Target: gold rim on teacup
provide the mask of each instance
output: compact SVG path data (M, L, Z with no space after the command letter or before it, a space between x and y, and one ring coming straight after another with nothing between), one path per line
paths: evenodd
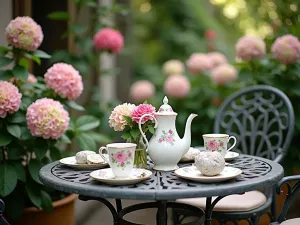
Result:
M212 138L216 138L229 137L229 135L227 134L215 134L211 133L213 134L206 134L202 135L203 137Z

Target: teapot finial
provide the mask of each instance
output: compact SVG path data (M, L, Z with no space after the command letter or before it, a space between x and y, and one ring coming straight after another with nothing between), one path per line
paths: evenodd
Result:
M168 104L168 99L166 95L163 100L164 105L165 104Z

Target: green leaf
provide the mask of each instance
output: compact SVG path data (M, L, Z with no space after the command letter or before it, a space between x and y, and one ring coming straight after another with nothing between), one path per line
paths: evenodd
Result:
M82 134L79 135L81 136L77 136L76 139L77 142L82 150L88 150L95 151L97 148L96 142L87 134L86 133L82 133Z
M2 80L6 80L7 81L11 79L12 77L13 79L13 75L11 70L0 70L0 79Z
M23 149L19 148L9 148L9 150L7 152L7 156L9 160L19 160L23 152Z
M47 145L43 146L42 148L42 146L39 148L34 148L34 151L37 158L41 160L44 158L48 150L48 149Z
M69 137L65 134L63 134L60 139L63 143L70 144L71 144L71 141Z
M17 138L20 138L21 136L21 129L19 125L15 124L7 124L7 126L6 127L8 132L12 135Z
M33 52L32 55L33 56L35 56L41 58L50 59L51 57L51 55L50 55L45 52L41 50L37 50Z
M153 126L149 126L148 128L150 133L154 135L155 134L155 130Z
M30 200L33 204L35 206L38 208L41 208L42 201L40 187L32 181L26 183L26 187L25 188L27 193Z
M31 159L28 165L29 172L33 180L36 181L36 182L41 184L41 183L39 179L39 172L42 166L42 162L41 164L40 160L36 159Z
M32 136L30 132L27 127L21 127L21 135L20 140L27 140L31 138L32 138Z
M12 165L13 166L16 173L18 179L24 182L26 181L26 176L24 166L20 163L22 162L13 162Z
M108 143L112 141L112 139L108 136L95 132L89 132L88 135L97 142L100 143Z
M15 188L17 184L17 175L14 169L14 167L8 164L0 164L0 196L4 197L10 194Z
M130 133L134 140L136 140L140 134L140 131L137 129L132 129L134 130L130 130Z
M5 146L11 143L12 140L12 136L10 134L6 133L1 133L0 138L0 147Z
M93 129L99 126L100 124L100 123L99 119L93 116L88 115L84 115L80 117L76 120L76 128L77 126L78 130L85 131Z
M19 111L19 112L14 113L8 120L10 123L21 123L26 121L26 118L25 113L23 113Z
M1 68L10 64L15 60L5 57L0 57L0 68Z
M33 60L35 62L39 65L41 64L41 62L40 58L34 55L27 53L26 52L25 57L27 57L29 59Z
M126 121L128 124L128 125L133 126L134 124L131 117L127 116L122 115L124 116L123 117Z
M131 135L130 132L126 132L122 134L121 137L122 138L126 140L129 139L131 139Z
M75 33L76 34L80 34L84 33L87 29L87 26L86 25L76 24L72 24L70 27L71 31Z
M73 101L69 101L68 100L67 105L73 109L74 109L78 111L85 111L85 108L82 106Z
M25 67L18 65L16 65L12 70L13 75L18 78L22 80L23 81L27 81L28 73L28 72Z
M24 58L21 58L19 62L19 65L27 69L28 71L29 65L28 61Z
M43 209L47 212L51 212L53 209L52 200L49 194L46 192L42 190L41 191L41 205Z
M5 198L6 200L6 208L5 213L10 217L15 220L19 219L23 213L24 212L25 204L25 200L24 187L21 185L17 185L17 186L12 193Z
M50 19L55 20L67 20L69 19L69 15L68 12L64 11L58 11L48 14L48 16L46 16Z
M50 156L53 161L55 161L61 159L61 154L58 148L54 147L50 149Z

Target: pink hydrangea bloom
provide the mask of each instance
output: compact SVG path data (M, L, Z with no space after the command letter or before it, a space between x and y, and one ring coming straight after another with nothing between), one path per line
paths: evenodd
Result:
M134 108L134 110L132 112L132 119L137 123L139 123L140 118L144 115L146 114L150 114L154 116L155 110L155 109L152 105L148 104L141 104ZM143 124L150 120L152 121L153 119L153 117L149 116L147 116L143 118L141 122Z
M181 61L177 60L173 60L175 59L171 60L170 60L164 63L163 68L163 73L166 75L173 75L180 74L184 73L185 67L184 69L184 65Z
M220 65L228 63L227 62L227 58L222 53L218 52L210 52L209 54L208 52L208 57L209 57L214 68L215 67L216 67Z
M224 64L217 67L211 71L211 77L213 81L217 84L222 84L233 81L237 79L237 73L236 69L232 66L228 64Z
M29 51L35 51L41 44L43 40L43 33L41 28L32 18L28 17L18 17L16 18L10 22L6 28L6 36L8 43L12 45L17 48L22 49Z
M237 57L241 58L243 60L249 60L257 58L261 58L265 56L266 51L266 47L265 43L261 38L253 36L245 36L241 38L240 38L236 44L235 48Z
M296 62L300 57L300 43L296 36L290 35L284 35L284 36L277 38L275 42L273 44L271 48L272 54L276 59L285 64L291 64Z
M71 65L64 63L56 63L51 67L49 68L44 76L47 87L51 88L58 94L71 100L74 100L78 98L81 94L83 90L83 85L82 78L78 71Z
M19 110L19 109L21 102L22 95L19 91L17 87L10 83L6 81L0 81L0 118L5 118L8 112L10 114L14 113Z
M110 117L109 118L109 126L113 128L114 128L115 131L120 131L124 130L125 126L128 124L124 117L125 116L131 117L132 112L135 107L135 105L134 104L124 103L123 104L116 106L111 113Z
M208 55L200 53L195 53L190 56L191 57L187 60L186 64L189 72L193 74L196 74L204 70L209 70L213 68L213 64L210 58Z
M27 125L30 131L33 136L41 137L45 139L58 139L64 134L68 127L70 118L68 113L63 107L61 103L52 99L43 98L36 101L29 106L26 113Z
M29 74L27 79L27 83L32 84L36 83L37 81L36 77L32 74Z
M109 28L104 28L100 30L94 35L94 36L93 40L95 48L98 50L106 50L110 51L114 53L119 53L123 48L124 42L122 34L117 30Z
M154 85L149 81L145 80L140 80L142 81L138 81L133 84L130 89L130 95L132 99L136 102L142 102L150 98L154 95L155 89Z
M181 98L185 97L189 93L190 89L190 82L186 77L182 75L177 75L179 76L169 76L166 80L164 84L164 92L168 95L172 97Z

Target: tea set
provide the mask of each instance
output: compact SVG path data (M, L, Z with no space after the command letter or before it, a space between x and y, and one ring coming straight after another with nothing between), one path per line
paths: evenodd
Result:
M197 115L192 113L188 118L185 127L184 137L180 138L176 130L175 123L177 114L168 103L167 96L163 100L163 104L156 113L143 115L139 121L139 128L146 145L146 150L154 165L152 169L159 171L173 171L179 177L197 182L208 183L219 182L237 177L243 172L239 169L227 166L225 161L232 160L240 155L235 152L230 152L235 146L237 141L235 137L227 134L203 134L204 146L199 149L190 147L191 143L191 125L192 121ZM60 162L65 165L78 169L100 169L90 173L90 176L94 179L101 182L113 185L127 185L137 183L150 178L152 174L151 170L134 168L134 157L136 148L136 144L130 143L111 143L99 149L99 154L89 151L82 151L77 153L75 157L64 158ZM155 122L155 133L148 142L148 140L141 127L142 122L144 117L152 117ZM194 161L193 165L179 168L177 164L181 161ZM226 147L231 139L233 143L230 148ZM105 168L107 165L111 168Z

